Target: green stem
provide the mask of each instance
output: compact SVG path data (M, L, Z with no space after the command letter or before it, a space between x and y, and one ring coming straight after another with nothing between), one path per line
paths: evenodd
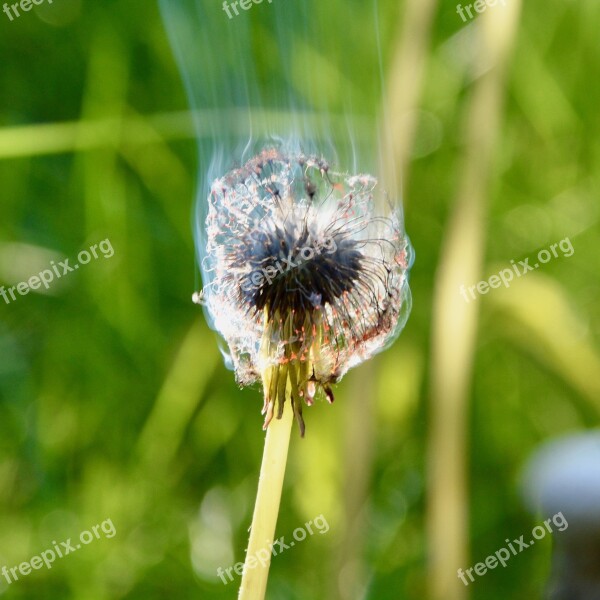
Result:
M267 431L260 474L255 507L238 600L264 600L271 557L271 550L279 509L293 418L291 400L288 396L281 419L275 418L270 422Z

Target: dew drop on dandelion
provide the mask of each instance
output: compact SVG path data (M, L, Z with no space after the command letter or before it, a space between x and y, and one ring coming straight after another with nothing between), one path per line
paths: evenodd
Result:
M413 254L405 232L398 188L393 172L382 175L385 123L382 113L382 43L377 24L385 11L375 3L274 0L253 5L233 16L220 1L160 0L161 9L193 110L199 157L195 225L198 256L204 286L194 299L204 305L208 320L224 339L226 360L240 384L263 383L265 426L281 413L288 397L303 432L302 404L311 405L320 391L333 402L332 386L350 369L390 345L401 331L410 311L409 271ZM355 14L348 31L338 27L338 15L351 9Z

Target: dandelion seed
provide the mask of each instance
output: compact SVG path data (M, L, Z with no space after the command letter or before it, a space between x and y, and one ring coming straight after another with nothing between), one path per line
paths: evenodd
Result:
M321 391L331 403L335 399L330 385L339 381L346 372L388 346L400 332L410 311L410 293L407 279L413 252L403 231L400 213L391 209L387 215L375 215L375 194L382 194L374 176L333 173L326 162L318 158L268 149L211 184L207 222L206 266L211 281L201 294L217 329L227 343L238 382L246 386L261 380L264 390L264 429L274 416L281 418L287 393L303 436L302 401L310 406Z

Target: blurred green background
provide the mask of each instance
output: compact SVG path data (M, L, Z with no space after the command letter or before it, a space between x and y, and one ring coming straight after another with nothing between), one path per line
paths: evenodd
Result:
M519 493L520 470L534 448L552 436L596 426L600 409L599 288L600 89L598 84L600 7L596 0L536 0L493 7L465 24L452 2L382 1L382 50L397 149L394 159L403 172L406 227L418 255L411 277L414 308L403 335L392 348L353 372L338 386L334 406L321 402L305 412L308 436L302 441L294 431L277 533L289 539L296 528L322 514L331 527L325 535L313 535L273 560L267 597L279 600L445 598L540 598L549 570L551 536L466 588L456 578L456 569L470 567L540 522L524 508ZM0 12L0 207L0 284L10 287L108 237L115 251L42 289L0 304L0 566L12 567L110 517L118 532L9 585L0 575L0 596L10 599L72 599L236 598L238 581L223 586L215 570L243 560L263 444L260 390L239 390L220 359L217 343L190 295L199 286L191 224L197 150L183 86L155 2L55 0L11 21ZM466 304L458 284L472 285L569 236L575 254L554 259L532 274ZM338 10L332 36L360 32L351 1Z

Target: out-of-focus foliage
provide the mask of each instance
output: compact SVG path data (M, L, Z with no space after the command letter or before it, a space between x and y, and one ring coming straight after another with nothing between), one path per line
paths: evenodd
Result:
M113 258L95 260L44 290L33 291L8 304L0 297L0 565L14 566L110 517L118 530L114 538L100 540L11 584L0 575L0 596L10 599L234 598L239 578L225 587L215 571L243 560L263 443L259 390L239 390L221 362L214 336L189 298L199 286L190 224L196 165L195 148L184 90L154 2L56 0L11 21L0 12L0 211L0 284L10 287L108 237L115 251ZM479 297L480 321L468 417L470 541L471 566L537 524L518 496L518 474L531 449L549 437L597 424L600 395L597 372L600 324L599 218L600 128L599 47L600 5L594 0L533 0L525 3L510 68L491 182L483 279L569 236L574 255L555 259L511 286ZM339 386L333 407L321 402L306 410L307 438L294 437L277 532L289 539L296 528L323 513L331 530L308 538L274 559L268 591L272 599L359 598L390 600L425 597L427 585L426 457L428 434L431 308L440 250L465 151L464 127L472 86L482 74L471 71L478 22L463 23L453 3L443 3L434 19L415 139L404 194L407 229L418 254L411 281L415 306L401 339L373 363L356 370ZM469 586L470 597L490 600L539 598L549 571L550 537ZM389 69L405 5L383 0L384 67ZM332 36L361 33L350 1L331 24Z

